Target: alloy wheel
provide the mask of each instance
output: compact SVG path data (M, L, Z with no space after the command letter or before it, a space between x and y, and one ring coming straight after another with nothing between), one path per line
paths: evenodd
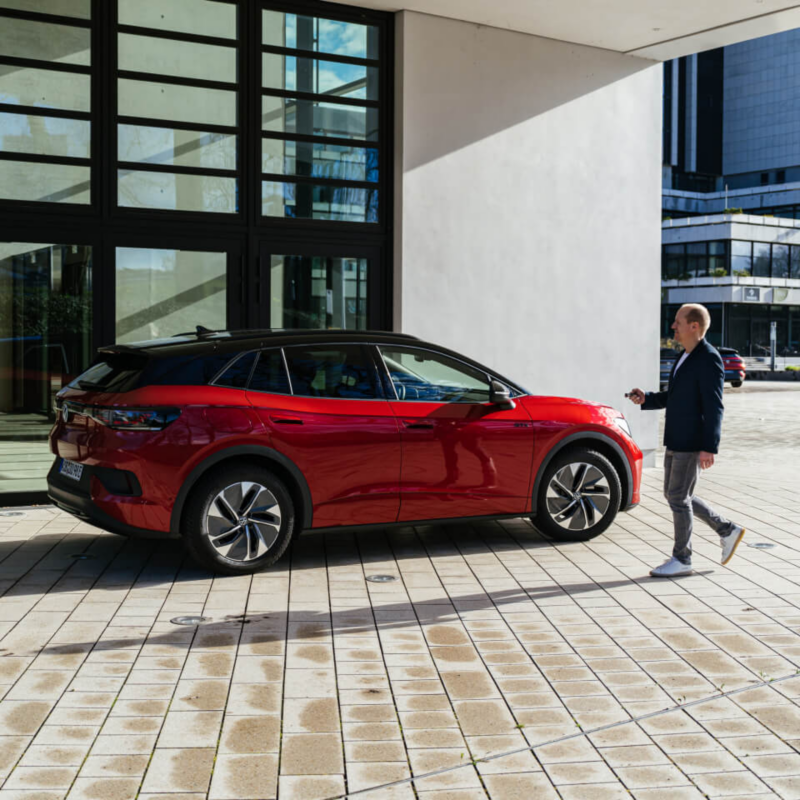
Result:
M546 496L547 509L552 519L563 528L574 531L586 530L596 525L605 515L611 503L611 494L608 480L602 471L596 466L583 462L567 464L555 473L548 484Z
M205 534L219 555L231 560L245 562L259 558L268 552L279 536L281 523L281 512L279 503L271 491L261 484L253 482L239 482L231 485L219 492L209 506L205 520Z

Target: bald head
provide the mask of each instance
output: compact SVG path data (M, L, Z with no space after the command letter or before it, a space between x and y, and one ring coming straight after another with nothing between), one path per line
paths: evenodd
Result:
M684 313L687 324L697 323L699 327L699 332L701 339L709 329L711 321L710 314L706 307L700 304L695 303L683 304L678 311Z

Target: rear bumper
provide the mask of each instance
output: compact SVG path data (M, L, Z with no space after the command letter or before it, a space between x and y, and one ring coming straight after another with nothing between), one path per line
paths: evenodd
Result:
M94 503L88 488L92 477L88 473L78 482L63 478L58 471L61 458L56 458L48 474L47 481L49 499L60 509L74 516L108 532L133 538L150 538L157 539L180 538L177 534L156 530L135 527L117 520L101 509Z

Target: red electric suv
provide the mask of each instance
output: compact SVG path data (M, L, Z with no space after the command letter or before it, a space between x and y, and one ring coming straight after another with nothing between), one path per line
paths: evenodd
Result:
M589 540L606 530L619 510L627 510L639 502L642 456L621 413L612 408L575 399L532 395L514 382L464 356L407 335L383 332L290 330L209 332L199 328L197 333L143 343L102 347L94 364L57 395L58 415L49 439L56 458L48 476L49 496L57 506L106 530L128 536L181 537L196 560L214 571L232 574L250 573L275 563L299 530L529 516L542 533L557 540Z

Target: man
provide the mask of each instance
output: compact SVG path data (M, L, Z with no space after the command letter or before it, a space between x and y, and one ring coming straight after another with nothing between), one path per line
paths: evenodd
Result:
M722 548L721 564L725 565L730 561L745 532L744 528L723 518L693 493L701 470L713 466L720 440L723 409L724 366L720 354L704 337L710 325L710 314L704 306L697 304L685 304L678 310L672 327L675 340L685 349L673 366L667 391L646 393L637 388L629 393L630 400L645 410L666 408L664 443L666 447L664 466L664 494L673 513L675 532L675 542L672 558L650 572L653 577L675 577L692 573L692 554L691 543L693 515L704 521L719 534Z

